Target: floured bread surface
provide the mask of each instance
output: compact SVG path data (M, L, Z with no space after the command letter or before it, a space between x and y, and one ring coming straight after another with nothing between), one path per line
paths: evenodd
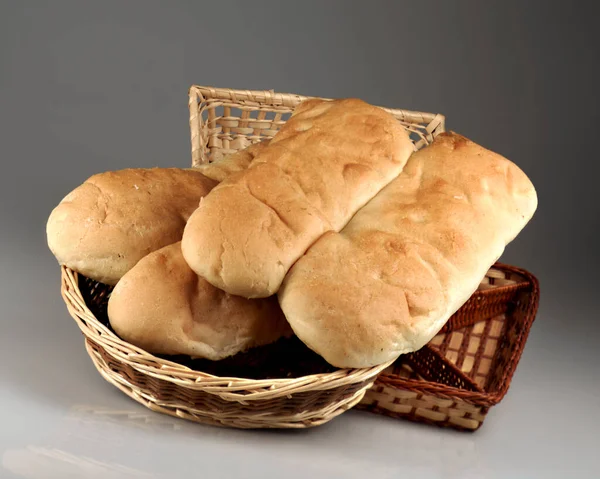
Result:
M423 347L477 288L488 269L531 218L537 206L536 191L526 175L510 161L454 133L446 133L437 137L432 145L412 155L401 174L356 214L340 233L329 233L320 238L290 270L278 295L283 310L298 338L336 367L367 367L382 363Z
M300 105L265 149L259 152L246 170L229 177L204 198L190 219L184 232L182 246L184 257L194 271L216 286L230 293L248 297L268 297L276 292L289 268L307 249L311 244L327 231L339 231L349 221L353 214L399 174L414 148L404 127L390 113L356 99L332 101L308 100Z
M90 278L106 284L113 285L144 256L164 246L180 241L186 222L201 200L217 183L200 172L189 169L167 168L127 169L98 174L91 177L65 197L52 212L47 223L47 240L50 249L60 263Z
M193 272L184 260L179 242L154 252L142 259L118 282L111 295L108 305L108 313L111 325L121 338L151 353L175 355L182 354L214 360L219 360L250 348L271 343L282 337L291 335L291 330L280 309L276 297L252 300L228 294L216 288Z

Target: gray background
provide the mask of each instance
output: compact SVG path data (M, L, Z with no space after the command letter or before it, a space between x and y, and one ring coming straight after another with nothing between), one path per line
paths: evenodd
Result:
M409 472L439 477L600 477L600 435L597 271L600 264L596 238L599 226L597 135L598 123L598 52L594 2L371 2L333 2L0 2L0 266L0 431L1 477L182 477L191 471L224 478L244 470L244 477L305 477L309 474L354 477L396 477ZM208 428L151 416L100 378L86 356L81 336L59 297L59 270L45 243L45 222L50 211L65 194L95 172L132 166L188 166L190 158L186 89L193 83L234 88L265 89L329 97L359 97L374 104L446 114L448 127L514 160L530 177L538 189L540 207L531 223L508 249L502 260L529 269L541 279L542 305L508 397L492 411L479 433L465 435L352 412L324 427L297 433L252 433ZM103 476L56 458L62 453L103 462ZM16 474L29 459L34 458L29 475ZM52 448L55 457L47 462L39 448ZM116 463L139 472L117 473Z

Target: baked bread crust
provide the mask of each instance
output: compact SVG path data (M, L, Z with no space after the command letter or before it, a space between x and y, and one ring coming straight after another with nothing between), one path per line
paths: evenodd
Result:
M290 270L278 294L283 310L298 338L336 367L370 367L419 349L427 343L477 288L489 268L531 218L537 206L536 191L526 175L510 161L454 133L438 135L432 145L413 154L401 174L356 214L340 233L328 233L321 237Z
M172 168L126 169L97 174L91 177L65 197L50 215L46 226L48 246L59 262L88 277L106 284L113 285L142 258L151 252L181 240L186 222L201 200L216 184L227 176L245 169L259 151L266 146L262 142L222 159L218 162L194 168Z
M186 226L182 241L182 249L185 259L194 271L217 287L230 293L250 298L267 297L275 293L292 265L324 232L341 230L352 216L400 172L414 148L404 127L390 113L356 99L329 101L313 99L302 103L265 149L258 154L245 171L230 176L203 199Z
M275 297L252 300L228 294L216 288L193 272L186 263L181 252L181 243L177 242L152 253L142 259L122 277L115 287L108 302L108 314L112 327L122 339L151 353L175 355L181 354L213 360L219 360L250 348L268 344L292 333Z

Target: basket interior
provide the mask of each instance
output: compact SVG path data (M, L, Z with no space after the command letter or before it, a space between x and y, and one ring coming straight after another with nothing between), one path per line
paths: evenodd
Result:
M210 134L208 135L209 161L215 161L225 155L242 149L253 143L272 138L291 115L291 111L281 111L265 108L247 107L219 101L208 100L198 106L202 123Z
M274 110L270 107L242 106L231 103L231 104L216 100L208 100L199 105L199 111L204 125L210 134L208 138L209 154L209 161L215 161L227 154L243 149L253 143L272 138L291 115L291 111L284 111ZM428 144L426 129L427 124L412 123L404 121L400 121L407 130L414 144L421 142Z
M442 355L476 383L480 388L486 390L490 389L493 376L491 372L496 368L494 361L500 357L496 355L501 338L505 335L508 324L506 314L501 314L486 321L481 321L471 326L464 327L454 331L436 336L430 343L431 347L439 351Z

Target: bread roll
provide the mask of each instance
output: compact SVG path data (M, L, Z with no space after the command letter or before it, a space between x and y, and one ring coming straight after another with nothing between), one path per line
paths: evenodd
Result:
M412 155L401 174L355 215L341 233L329 233L320 238L290 270L278 294L281 307L297 336L332 365L339 367L370 367L419 349L427 343L477 288L489 267L499 258L505 247L521 230L532 216L537 206L536 191L526 175L510 161L454 133L439 135L431 145Z
M214 360L219 360L250 348L270 343L285 335L291 335L291 330L282 313L275 297L264 299L252 300L230 295L216 288L193 272L184 260L181 251L181 243L179 242L154 252L143 258L121 278L111 294L108 304L108 314L112 327L121 338L151 353L175 355L182 354Z
M197 171L173 168L153 168L149 169L127 169L102 173L91 177L64 198L52 212L47 223L47 238L49 247L60 263L86 276L103 283L113 285L145 255L164 246L180 241L186 222L199 203L200 198L208 193L217 183Z
M300 105L267 147L258 154L247 170L231 176L205 197L191 217L184 231L182 246L184 257L193 270L216 286L230 293L250 298L266 297L275 293L288 270L315 240L328 231L339 231L357 211L400 172L414 148L407 133L393 115L355 98L335 101L309 100Z
M52 212L47 223L47 238L49 247L59 262L82 274L100 282L113 285L134 265L145 255L162 247L181 240L185 224L203 197L220 181L228 175L245 169L255 155L265 146L259 143L214 163L195 168L182 169L174 168L126 169L94 175L64 198Z

